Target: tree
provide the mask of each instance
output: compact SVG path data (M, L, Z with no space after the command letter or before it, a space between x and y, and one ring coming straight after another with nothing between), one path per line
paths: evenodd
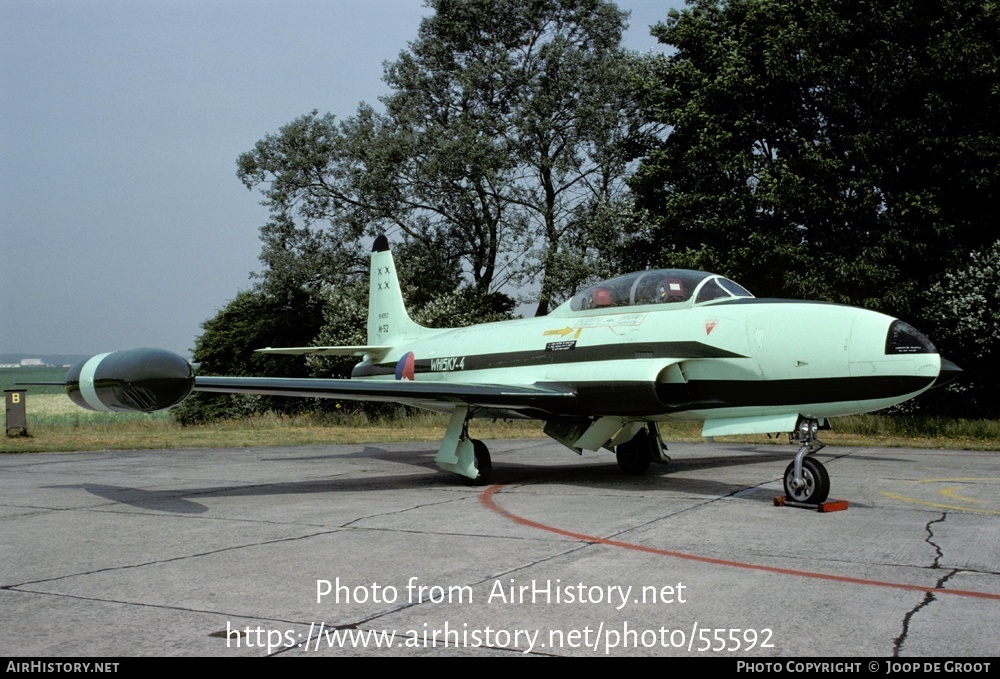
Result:
M195 351L204 373L244 374L264 360L250 349L268 345L361 344L368 275L368 237L393 231L401 282L414 320L433 327L453 326L511 317L515 301L504 290L529 282L539 285L538 314L596 272L610 273L602 256L620 245L622 216L635 216L624 180L635 156L636 137L643 129L631 81L640 58L620 49L626 15L608 0L429 0L434 13L423 21L417 38L384 72L391 92L382 99L384 113L365 103L346 119L313 111L297 118L239 157L237 175L249 190L259 189L271 216L261 230L263 267L254 290L242 294L208 323ZM323 357L295 364L315 376L347 376L351 362ZM301 303L311 316L287 342L274 338L276 325ZM223 413L275 404L236 397L215 410ZM226 354L219 345L232 339L239 350ZM254 321L256 315L274 315L268 323ZM237 337L227 337L228 328L239 328Z
M619 48L626 15L607 0L430 0L434 13L423 21L417 38L384 73L392 92L383 98L384 114L363 103L354 116L339 122L331 115L307 114L267 137L239 158L239 176L248 188L260 188L273 216L264 232L265 279L293 277L289 270L308 262L315 268L303 280L340 276L358 256L362 238L383 231L398 231L411 256L436 260L450 271L441 281L469 276L472 290L461 295L487 316L510 305L498 294L505 286L537 279L540 285L538 313L545 313L555 298L574 289L605 243L593 231L608 222L608 213L627 209L625 178L634 145L628 142L641 128L629 78L638 58ZM450 292L437 286L436 296Z
M197 339L192 354L198 375L297 377L311 376L308 367L299 359L257 353L256 349L269 346L301 346L310 342L319 331L323 320L321 304L303 292L294 293L289 299L282 299L258 290L242 291L213 317L202 324L203 332ZM173 411L176 419L186 425L220 419L234 419L266 411L297 412L316 407L310 400L235 394L217 395L196 392Z
M998 239L993 217L998 208L1000 145L1000 59L997 52L1000 12L994 2L947 0L914 11L913 4L895 0L859 3L848 0L697 0L682 12L673 11L653 32L677 52L659 61L656 77L645 82L648 110L671 132L646 155L633 183L641 208L656 216L656 224L633 242L627 253L636 262L715 269L739 278L759 295L802 296L863 305L921 322L923 291L972 251L981 250Z
M1000 363L997 359L1000 352L1000 240L984 251L970 253L967 262L956 269L945 273L941 280L931 286L926 296L927 314L935 342L944 355L964 369L964 376L953 385L946 388L954 392L951 400L959 405L962 415L989 414L995 417L1000 411Z
M491 243L486 260L497 255L493 243L504 244L496 225L509 227L508 252L522 259L518 280L537 280L541 286L537 314L546 314L553 300L575 289L605 244L592 233L609 210L621 210L630 148L627 142L642 130L629 79L639 58L619 48L626 17L614 4L600 0L505 0L435 1L436 13L422 24L418 40L387 71L386 80L396 91L384 100L390 115L427 139L460 140L453 162L464 168L459 177L477 188L476 204L491 203L493 219L477 219L472 209L458 222L463 230L474 225L475 243Z

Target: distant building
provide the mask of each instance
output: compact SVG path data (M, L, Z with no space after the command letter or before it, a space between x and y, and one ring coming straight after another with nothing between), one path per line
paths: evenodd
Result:
M28 358L20 360L20 367L46 367L47 365L42 359L34 358Z

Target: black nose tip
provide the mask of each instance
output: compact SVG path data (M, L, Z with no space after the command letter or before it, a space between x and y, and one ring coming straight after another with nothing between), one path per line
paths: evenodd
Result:
M941 356L941 365L938 378L932 386L937 387L942 386L949 383L958 377L963 371L959 366L947 359Z

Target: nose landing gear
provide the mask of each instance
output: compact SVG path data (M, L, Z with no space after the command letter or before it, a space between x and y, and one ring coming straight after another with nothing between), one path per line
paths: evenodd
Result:
M830 487L829 473L819 461L807 456L814 454L826 446L817 440L818 420L802 418L790 436L791 441L800 442L800 447L792 463L786 468L784 476L784 489L788 499L805 504L821 504L828 498Z

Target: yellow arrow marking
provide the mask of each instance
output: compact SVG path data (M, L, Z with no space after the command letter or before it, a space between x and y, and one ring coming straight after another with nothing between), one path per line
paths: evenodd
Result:
M882 490L882 495L895 499L922 505L982 514L1000 515L1000 511L980 509L930 502ZM952 482L994 482L1000 479L987 477L981 478L970 477L968 478L945 478L918 480L903 482L909 484L918 484ZM966 502L977 503L982 502L976 499L963 497L955 493L955 489L961 486L950 486L939 490L939 493L947 497Z
M885 491L882 491L882 494L888 497L904 501L922 505L974 513L980 513L992 515L1000 515L1000 511L991 511L951 505L923 501L905 496Z
M975 503L979 503L981 500L961 496L954 491L961 486L952 486L954 487L944 488L938 491L940 494L953 499Z
M567 326L566 328L554 330L550 330L544 331L543 336L547 336L558 335L565 337L570 334L574 332L573 328Z

